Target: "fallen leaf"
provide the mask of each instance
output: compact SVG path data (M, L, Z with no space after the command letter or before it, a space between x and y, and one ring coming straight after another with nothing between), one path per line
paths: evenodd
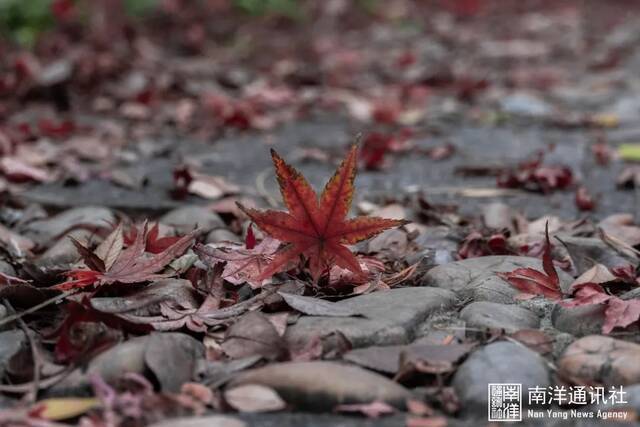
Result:
M73 333L76 325L83 323L101 323L113 329L126 331L134 333L146 333L154 330L150 325L131 322L114 314L102 312L93 308L87 298L79 302L71 300L66 303L65 308L67 315L51 336L57 336L55 348L56 360L64 362L76 360L79 357L89 355L91 350L102 345L108 344L108 336L106 342L103 337L87 336L79 336Z
M584 211L591 211L595 209L596 205L595 201L593 197L589 192L587 188L581 185L576 191L575 198L575 203L579 210Z
M239 359L256 355L259 355L269 360L280 360L284 358L287 353L284 341L271 321L263 314L255 310L244 315L229 328L225 336L225 340L222 344L222 349L227 355L233 359Z
M598 284L602 284L614 281L618 279L615 275L612 274L607 267L601 264L596 264L590 269L585 272L581 275L571 284L571 290L580 285L589 283Z
M624 328L639 320L640 318L640 299L623 300L616 297L611 297L607 302L607 308L605 311L605 321L603 325L602 332L605 334L609 334L614 328L619 327Z
M250 224L248 228L245 240L245 246L247 250L249 250L253 249L256 245L256 238L254 233L252 224Z
M374 236L387 229L405 224L405 221L370 217L359 217L346 220L354 192L353 184L355 179L357 147L353 146L345 159L334 175L324 188L319 200L315 192L301 174L285 162L275 151L271 151L284 203L290 209L288 213L276 211L260 211L239 206L265 233L277 239L291 244L278 253L267 269L260 275L261 280L281 270L286 264L302 255L308 258L312 277L316 281L335 264L348 269L359 275L364 274L354 255L345 245L356 243Z
M187 187L188 192L206 199L217 200L223 196L237 193L240 189L239 187L226 181L223 177L217 176L211 176L199 173L192 172L192 178Z
M17 157L4 156L0 160L0 171L6 176L8 180L15 182L35 181L38 182L48 182L52 180L50 173L46 169L28 164Z
M640 227L635 225L634 216L631 214L611 214L598 223L598 227L604 230L606 234L619 239L631 246L635 246L640 245Z
M124 244L124 240L122 228L122 224L119 224L112 232L95 250L95 254L103 263L104 269L110 269L120 254Z
M36 411L39 417L52 421L71 419L79 416L94 408L101 406L99 399L95 398L69 397L63 397L61 398L52 398L42 400L36 403L36 407L32 411Z
M573 173L569 167L562 165L543 165L544 156L544 152L539 152L533 158L520 163L517 167L506 169L500 172L497 178L497 186L505 188L521 188L525 190L547 193L556 190L566 188L572 184L573 180Z
M225 390L224 397L227 403L233 408L241 412L257 413L279 411L286 408L286 402L280 397L276 391L269 387L256 384L247 384Z
M276 252L281 242L271 238L265 238L261 243L251 249L247 249L241 245L232 243L228 244L224 243L217 246L197 244L194 247L194 251L205 264L212 268L219 263L226 263L222 274L222 278L233 284L239 285L246 282L253 288L258 288L269 282L270 278L261 279L265 270L269 268L269 264L273 261Z
M195 231L183 236L164 251L160 253L152 255L145 253L146 242L148 237L146 222L140 229L133 244L126 249L120 252L109 269L107 269L102 259L76 241L75 244L90 270L75 269L65 273L71 279L61 284L53 286L54 289L62 290L77 289L97 284L102 285L116 283L135 283L160 279L169 277L176 272L162 274L158 273L177 257L187 250L195 236Z
M504 273L497 273L497 275L505 280L513 286L528 295L541 295L556 300L562 298L562 292L559 285L559 278L552 261L551 252L551 246L547 225L545 232L546 240L542 260L544 273L538 271L532 268L518 268L512 272Z

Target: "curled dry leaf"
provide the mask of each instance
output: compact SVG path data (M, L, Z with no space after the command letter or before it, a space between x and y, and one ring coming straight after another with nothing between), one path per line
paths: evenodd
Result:
M585 272L581 275L572 283L571 288L572 289L584 284L602 284L614 281L618 279L615 275L611 273L607 267L602 264L596 264L590 269Z

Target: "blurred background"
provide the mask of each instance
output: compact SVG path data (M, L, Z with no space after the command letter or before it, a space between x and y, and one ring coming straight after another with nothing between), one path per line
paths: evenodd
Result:
M184 203L208 203L245 190L268 197L277 194L269 168L268 147L275 147L296 164L302 164L313 182L319 186L352 141L360 140L362 173L357 184L371 197L392 198L402 194L425 194L432 202L458 204L462 211L474 212L479 200L503 200L534 216L553 212L569 218L593 207L579 201L578 188L589 189L588 196L599 201L596 215L635 210L636 167L630 163L640 157L634 143L640 140L639 55L638 1L457 0L191 0L4 0L0 2L1 54L0 83L0 190L52 209L95 203L129 211L162 212Z

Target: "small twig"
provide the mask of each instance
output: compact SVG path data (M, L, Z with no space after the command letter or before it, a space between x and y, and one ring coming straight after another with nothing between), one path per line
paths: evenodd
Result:
M5 325L16 320L20 319L26 315L33 313L49 305L54 304L60 301L76 292L77 290L73 289L64 292L61 294L47 300L41 303L27 309L19 313L15 313L0 320L0 327Z

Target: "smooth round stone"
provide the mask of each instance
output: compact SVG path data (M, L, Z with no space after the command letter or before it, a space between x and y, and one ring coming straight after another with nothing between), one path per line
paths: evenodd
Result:
M337 405L344 404L369 403L376 401L382 401L399 408L404 408L406 400L412 395L407 389L383 376L358 367L335 362L316 361L312 362L290 362L273 364L239 374L228 387L233 387L245 384L258 384L272 388L288 403L297 409L320 412L333 410Z
M567 347L558 361L558 367L564 374L590 382L602 384L606 386L613 386L628 385L640 383L640 345L633 343L600 335L591 335L577 340Z
M488 401L488 395L487 391L489 383L517 383L522 384L522 390L526 390L530 387L546 387L551 384L548 368L543 358L533 351L521 345L510 342L503 341L493 343L481 348L473 353L457 370L452 383L460 400L462 411L468 415L475 414L486 416Z

